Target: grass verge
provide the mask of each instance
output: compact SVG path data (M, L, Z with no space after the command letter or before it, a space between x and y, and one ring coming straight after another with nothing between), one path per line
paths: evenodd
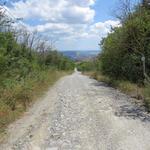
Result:
M32 103L36 100L51 86L61 77L72 73L70 72L61 71L53 70L46 70L48 71L43 71L27 78L22 81L17 81L9 80L11 81L6 80L4 81L6 85L5 86L5 88L0 87L0 137L4 137L2 136L5 135L5 130L7 126L21 116ZM0 142L2 139L3 138L0 138ZM7 86L8 83L9 86Z
M118 89L124 93L129 95L133 98L135 98L142 101L140 102L143 103L146 107L149 112L150 110L150 84L146 84L145 86L140 86L134 83L132 83L128 81L120 80L116 80L112 79L107 76L100 74L102 73L92 72L84 72L83 74L87 75L99 81L107 83L109 85Z
M150 84L148 84L145 86L144 93L145 97L145 101L146 107L147 107L149 112L150 112Z

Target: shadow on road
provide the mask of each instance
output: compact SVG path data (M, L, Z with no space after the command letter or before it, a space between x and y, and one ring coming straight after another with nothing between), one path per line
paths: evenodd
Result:
M132 119L139 119L143 122L148 122L146 121L150 122L150 113L148 113L148 112L145 107L145 105L144 107L141 103L134 103L134 100L135 99L131 99L133 102L133 103L128 102L124 102L122 103L119 99L117 103L120 103L120 107L119 105L115 113L115 115L119 117L124 117ZM95 82L91 84L92 86L101 87L107 87L112 88L109 85L103 82ZM122 99L121 101L123 101ZM136 99L135 101L136 102ZM124 103L126 104L123 104Z
M98 86L97 87L99 86L104 87L111 87L109 85L103 82L95 82L90 85L94 86Z
M150 121L150 114L147 113L145 108L143 107L145 106L138 106L134 105L136 106L132 105L134 106L130 105L122 105L124 106L120 106L119 111L115 112L115 115L121 117L123 116L124 117L135 119L139 119L144 122L148 121L149 123Z

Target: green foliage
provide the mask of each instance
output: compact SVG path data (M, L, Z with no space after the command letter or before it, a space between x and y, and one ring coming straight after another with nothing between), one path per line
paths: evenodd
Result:
M96 58L95 60L87 61L85 61L77 63L77 65L76 65L78 70L81 71L85 72L88 71L99 71L100 67L100 63Z
M45 65L48 66L52 66L58 68L56 69L65 70L73 70L74 68L74 62L68 58L64 56L60 53L56 51L51 51L47 53L45 57Z
M122 24L120 27L115 28L109 33L107 37L102 40L100 46L101 44L102 51L97 58L95 65L93 61L80 63L78 67L80 71L90 71L94 72L91 76L97 80L105 82L113 86L118 88L124 92L128 94L135 95L136 98L141 99L145 98L145 104L150 111L150 85L148 84L144 85L144 81L146 76L150 76L150 7L146 5L147 6L137 5L129 14L125 13L127 16L123 16L124 20L121 20ZM145 61L146 75L144 73L144 64L141 59L145 55Z
M101 44L102 48L102 51L100 59L101 63L101 68L103 73L109 75L111 78L128 80L132 82L140 83L144 81L143 70L143 65L141 59L141 58L143 54L146 58L146 71L149 76L150 74L150 43L150 18L150 10L139 6L125 21L122 25L121 27L113 29L113 30L108 36L108 37L103 40Z
M71 60L63 56L63 55L56 51L48 50L51 48L43 47L39 43L34 43L34 49L32 49L30 45L32 41L29 41L30 39L26 33L21 35L21 37L17 37L12 31L5 31L5 24L1 25L2 17L0 19L0 128L2 129L10 122L14 120L20 113L26 109L29 104L33 101L34 97L43 91L44 88L55 82L58 78L64 74L62 71L65 70L69 71L74 69L74 62ZM35 49L35 47L40 47L40 49ZM17 38L20 38L18 42ZM34 36L30 38L35 38ZM23 39L21 42L22 37ZM5 16L0 16L1 17Z
M26 102L28 102L31 89L26 86L26 79L37 79L34 83L41 81L41 75L43 71L45 71L49 70L53 67L53 70L70 70L74 69L74 62L65 57L58 52L56 51L50 51L44 52L44 55L39 52L34 51L30 49L19 44L15 41L13 33L9 32L4 32L0 33L0 89L4 89L3 93L4 93L5 96L1 97L0 99L4 101L4 103L8 105L12 110L15 110L16 106L16 101L17 97L23 97L24 105L26 108ZM17 91L15 91L18 86L19 86L21 90L20 92L17 88ZM43 81L45 81L44 77L43 79L42 77Z

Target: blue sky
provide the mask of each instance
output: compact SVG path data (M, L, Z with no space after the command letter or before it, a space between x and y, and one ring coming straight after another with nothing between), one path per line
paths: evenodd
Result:
M8 0L7 9L16 17L23 18L24 24L28 30L35 31L35 30L47 37L49 41L56 40L55 47L60 50L98 50L100 49L98 45L101 39L106 36L110 31L111 26L115 27L120 25L119 21L114 17L115 11L117 8L118 0L16 0L11 0L11 2Z
M116 6L116 5L118 2L118 0L97 0L94 6L95 12L96 10L95 22L104 21L108 20L115 19L113 15L113 11L115 10Z

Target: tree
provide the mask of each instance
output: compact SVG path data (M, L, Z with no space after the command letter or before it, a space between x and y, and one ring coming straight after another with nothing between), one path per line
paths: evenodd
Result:
M146 59L145 63L146 69L147 74L150 74L150 46L149 44L150 40L149 35L150 37L150 10L140 5L139 5L135 8L137 9L132 9L130 13L125 13L125 16L123 20L122 26L118 28L114 28L112 32L104 39L103 40L101 44L102 48L102 53L100 59L102 63L102 72L106 74L113 78L117 78L129 80L133 82L143 82L145 77L145 72L143 75L144 70L145 70L142 63L141 59L144 55Z

